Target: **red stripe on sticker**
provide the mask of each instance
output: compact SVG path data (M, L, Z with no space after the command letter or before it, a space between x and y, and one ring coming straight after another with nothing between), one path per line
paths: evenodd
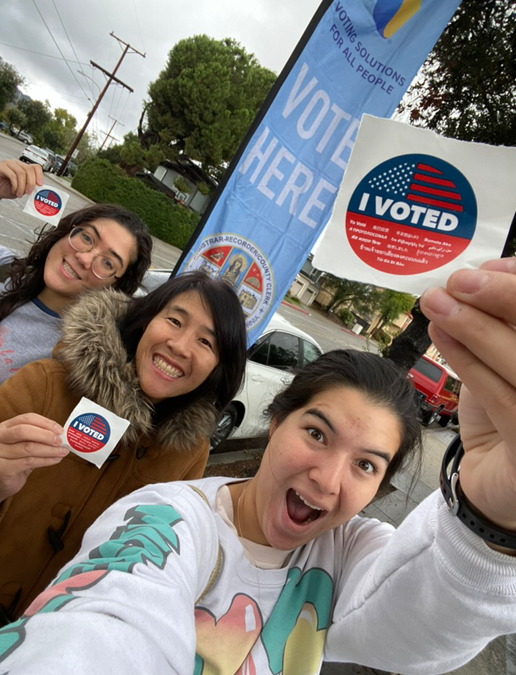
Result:
M437 178L432 176L426 176L422 174L417 174L417 172L414 176L414 180L418 180L424 182L430 183L447 187L456 188L455 184L451 181Z
M427 171L432 173L436 173L440 175L442 175L441 171L435 168L425 164L419 163L416 167L420 170Z
M412 195L407 195L407 200L418 202L431 205L450 210L461 212L463 211L463 207L457 204L454 204L417 195Z
M410 186L410 190L411 190L448 198L449 199L461 200L460 194L437 189L428 186L413 184Z

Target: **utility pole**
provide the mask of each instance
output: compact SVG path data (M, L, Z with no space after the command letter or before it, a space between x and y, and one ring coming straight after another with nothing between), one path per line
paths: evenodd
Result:
M125 126L117 120L108 115L110 119L114 120L112 125L107 134L99 150L99 152L102 150L108 138L112 138L116 140L111 134L116 124L120 124L121 126Z
M121 44L126 45L118 62L112 72L110 73L90 60L90 63L95 67L101 70L109 77L97 100L88 114L84 125L77 135L67 155L57 173L58 177L62 175L68 164L74 151L79 143L108 88L110 84L114 81L120 84L133 93L133 89L119 79L114 77L127 53L131 50L133 54L136 53L145 58L147 54L143 54L134 48L129 44L116 37L112 31L110 35L116 39Z

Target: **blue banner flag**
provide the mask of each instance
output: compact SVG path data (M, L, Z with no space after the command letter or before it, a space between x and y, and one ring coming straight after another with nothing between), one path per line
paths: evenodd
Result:
M266 326L327 223L346 167L362 115L367 113L380 117L390 117L416 73L459 4L461 0L324 0L275 84L226 172L225 176L174 271L201 269L225 279L234 286L245 311L249 345L253 343Z

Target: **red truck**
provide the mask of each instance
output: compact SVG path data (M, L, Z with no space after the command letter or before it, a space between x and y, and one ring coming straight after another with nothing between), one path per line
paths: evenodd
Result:
M422 421L427 427L437 420L443 428L451 421L458 423L458 406L461 382L458 376L448 367L426 356L422 356L419 360L409 371L407 378L413 385L417 391L419 399Z

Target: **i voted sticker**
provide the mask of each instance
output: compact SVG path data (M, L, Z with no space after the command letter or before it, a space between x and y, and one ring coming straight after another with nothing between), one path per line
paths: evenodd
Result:
M471 243L475 232L477 219L477 204L474 192L469 182L456 167L437 157L421 154L408 154L392 158L380 164L367 174L359 184L351 197L346 216L346 232L351 248L364 263L377 270L396 275L412 275L440 268L457 258Z
M68 200L69 196L64 190L48 185L44 185L35 189L28 197L27 203L24 208L24 212L32 215L49 223L56 224L58 223L63 214L64 208Z
M82 457L100 468L121 438L128 427L129 422L86 398L84 396L69 417L64 428L65 445L75 454Z
M72 421L67 430L66 437L69 444L81 452L90 453L103 449L106 444L109 440L111 432L109 423L106 418L101 415L93 413L80 414Z

